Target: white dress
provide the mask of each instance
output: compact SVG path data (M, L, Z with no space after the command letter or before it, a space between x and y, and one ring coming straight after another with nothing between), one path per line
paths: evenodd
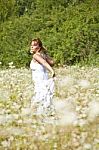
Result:
M32 98L31 103L32 107L33 105L36 106L36 114L41 114L46 115L53 114L54 112L54 106L52 102L52 98L54 93L54 83L53 78L49 78L48 80L48 75L47 70L43 65L38 63L33 60L32 60L30 64L30 67L32 71L32 78L34 85L34 96Z

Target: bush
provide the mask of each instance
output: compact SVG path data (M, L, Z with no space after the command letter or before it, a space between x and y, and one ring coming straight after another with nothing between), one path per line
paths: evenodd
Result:
M3 66L8 66L9 62L13 61L15 66L18 67L26 66L28 65L31 58L31 57L32 56L28 55L29 47L29 42L30 42L32 38L39 37L42 39L43 43L48 50L48 53L55 59L56 63L56 65L61 64L61 65L66 64L73 64L77 63L86 64L98 64L99 52L99 43L99 9L98 0L93 0L95 1L91 2L88 0L86 2L79 0L75 1L71 1L66 3L62 1L61 3L58 1L54 3L54 1L49 2L51 3L46 4L44 0L42 4L39 0L37 4L35 0L35 8L31 0L29 7L28 5L28 11L24 11L23 14L19 15L21 17L15 16L13 19L13 15L7 20L1 23L0 28L1 33L0 36L0 63L1 61ZM29 13L29 9L30 11L32 13ZM32 8L33 6L33 10L32 12ZM19 5L23 5L23 2L22 4ZM24 5L26 5L25 2ZM47 5L47 7L44 6Z

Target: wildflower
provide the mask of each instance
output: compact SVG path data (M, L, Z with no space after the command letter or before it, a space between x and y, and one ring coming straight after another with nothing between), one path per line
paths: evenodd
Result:
M7 63L9 64L9 66L13 65L13 62Z
M3 147L10 147L10 141L4 140L6 141L2 141L2 143L1 143Z
M99 113L99 102L97 101L93 101L89 103L89 109L88 114L89 120L92 120L96 118L97 115L98 117Z
M14 116L11 114L7 114L6 116L7 122L11 122L15 120Z
M94 141L94 143L99 144L99 139L95 138Z
M16 135L22 135L24 132L24 130L20 128L15 127L11 127L6 130L11 134Z
M79 82L79 86L83 87L84 88L88 88L90 86L90 82L86 80L82 80L80 81Z
M62 117L61 117L59 121L60 123L60 125L67 125L74 124L74 123L77 119L76 113L75 112L71 112L67 111L67 113L66 111Z
M58 84L61 85L59 86L63 88L64 87L73 85L74 81L75 80L71 77L67 76L63 77L62 79L58 80Z
M59 101L61 100L54 102L55 108L55 109L59 111L60 110L62 110L66 108L66 102L64 101Z
M3 90L5 89L0 89L0 100L5 101L9 99L9 91Z
M87 120L81 119L80 119L78 123L79 126L82 127L87 124Z
M9 66L9 68L13 69L14 68L16 67L14 66Z
M0 124L5 124L6 123L6 119L5 115L0 115Z
M30 114L31 110L30 108L22 108L22 115L26 115Z
M9 64L9 68L13 69L14 68L16 67L13 65L13 62L9 62L11 63L7 63Z
M92 147L91 144L87 143L85 143L83 147L84 147L85 150L91 150Z
M13 141L14 139L13 135L12 137L11 135L9 138L9 141Z

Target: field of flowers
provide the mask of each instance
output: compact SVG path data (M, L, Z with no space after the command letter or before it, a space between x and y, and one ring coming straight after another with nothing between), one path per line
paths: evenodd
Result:
M33 85L31 77L31 70L24 68L20 69L10 68L6 70L0 70L0 150L99 150L99 68L89 67L68 66L62 68L56 69L55 90L53 101L56 111L55 116L48 117L38 116L34 114L33 109L30 105L31 99L33 95Z

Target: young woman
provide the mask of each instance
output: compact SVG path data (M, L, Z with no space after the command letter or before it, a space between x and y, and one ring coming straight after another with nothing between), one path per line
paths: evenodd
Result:
M53 60L44 52L45 50L45 49L42 44L41 40L37 38L38 39L33 39L31 42L31 54L33 54L33 57L30 64L30 67L32 71L32 78L34 85L34 95L31 102L32 106L36 105L36 112L37 114L41 114L45 115L51 113L49 114L53 113L54 109L52 101L52 99L54 91L54 82L53 77L55 77L55 73L52 67L54 64ZM51 74L51 78L48 78L48 70Z

